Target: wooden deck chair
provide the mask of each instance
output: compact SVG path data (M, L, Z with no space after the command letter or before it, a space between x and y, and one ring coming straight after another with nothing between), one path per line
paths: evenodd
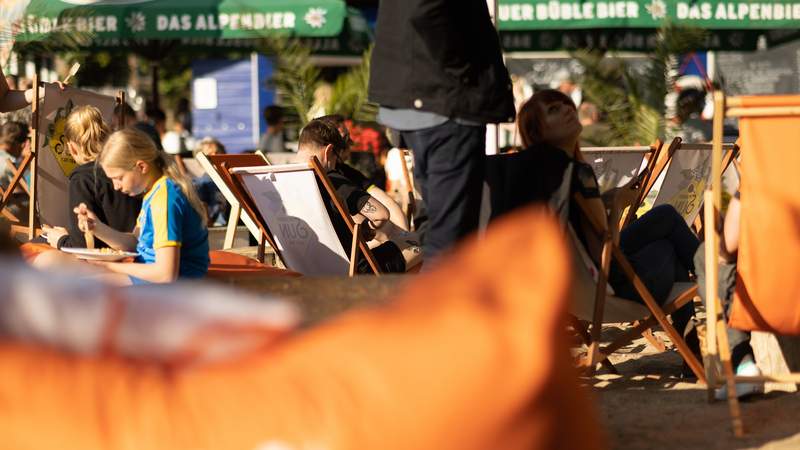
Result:
M652 185L651 180L658 176L658 172L655 171L656 165L662 152L663 144L659 139L652 146L604 147L585 147L580 149L583 157L592 167L598 180L601 193L628 183L635 176L643 174L643 183L640 195L634 203L621 214L619 224L620 228L627 224L635 214L644 198L648 185Z
M224 250L232 247L235 237L236 228L240 218L250 233L262 244L262 234L258 226L248 213L242 210L241 202L232 191L232 187L223 174L225 170L223 163L229 169L235 167L249 167L269 164L263 157L255 154L225 154L208 156L199 152L195 159L215 184L231 207L230 214L227 223L227 228L223 246Z
M354 223L317 159L313 158L307 163L252 167L241 167L228 170L230 182L243 207L257 223L262 233L274 248L276 254L288 269L310 276L335 275L355 275L359 251L363 255L372 271L377 275L381 272L376 260L360 234L359 225ZM350 249L344 249L325 205L324 195L330 196L337 210L352 236L352 245Z
M403 149L401 152L402 162L401 166L405 189L405 194L406 217L410 230L414 232L415 228L414 217L417 209L416 204L416 200L414 192L415 188L414 187L413 177L406 161L411 152Z
M586 162L590 164L598 180L599 188L601 193L616 187L623 186L635 177L648 166L655 151L655 147L647 146L631 146L627 147L585 147L580 149Z
M800 308L798 304L800 281L796 273L800 260L800 184L794 181L795 172L800 163L800 155L794 147L800 140L800 95L784 96L753 96L725 98L719 90L715 94L714 140L711 190L705 193L707 204L716 206L706 208L707 346L709 358L721 364L723 377L726 383L734 434L741 437L745 431L735 390L735 382L771 382L800 383L800 373L746 377L734 375L728 338L721 317L721 304L717 287L719 238L715 221L721 201L722 147L723 121L725 117L738 117L742 147L746 153L741 168L741 212L736 287L728 326L743 330L772 332L783 335L800 335ZM716 372L709 367L709 390L720 385Z
M658 324L667 334L681 356L701 383L706 381L702 365L689 348L683 338L668 320L667 316L692 300L698 290L694 283L675 283L664 304L660 306L638 276L617 244L613 243L611 231L603 233L602 225L592 220L584 201L576 197L581 213L591 224L594 230L599 236L603 236L603 246L599 270L596 262L592 260L570 228L571 239L576 257L575 267L576 291L572 312L578 319L591 321L591 329L587 330L579 321L575 321L573 326L578 326L582 328L579 332L583 338L590 337L587 343L589 350L582 364L591 371L611 354L640 336L648 337L648 330ZM616 260L626 277L630 279L645 304L615 296L607 282L612 260ZM634 323L624 334L605 347L600 347L601 328L603 323L630 322Z
M22 218L17 217L6 208L8 203L17 189L21 189L31 198L31 191L24 178L25 173L31 164L33 157L31 152L20 162L19 166L15 166L11 161L6 161L12 170L14 174L7 188L0 193L0 212L2 216L9 220L14 227L21 227L24 222Z
M711 168L711 143L684 143L677 137L670 146L661 162L664 166L659 175L649 187L648 193L654 193L651 204L646 206L647 209L664 204L670 204L677 210L691 227L697 220L699 229L698 215L703 205L703 192L710 178ZM727 168L738 151L738 147L733 144L725 144L723 148L724 154L723 167Z

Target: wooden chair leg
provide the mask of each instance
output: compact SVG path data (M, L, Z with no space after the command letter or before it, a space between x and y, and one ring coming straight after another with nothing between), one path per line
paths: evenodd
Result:
M570 324L585 345L588 347L592 347L592 341L587 327L574 316L570 316ZM607 357L607 356L601 354L600 356L604 356L600 363L604 368L613 374L617 375L620 373ZM591 359L583 359L585 360L578 364L587 366L591 363ZM592 365L590 370L594 371L594 365Z
M241 213L241 205L237 203L238 204L231 205L231 209L228 220L223 248L228 249L232 248L234 243L236 230Z
M666 352L666 345L664 341L658 337L653 333L652 328L647 328L649 329L644 330L641 335L646 339L649 344L653 347L660 353Z
M717 321L717 338L720 357L727 388L727 398L732 422L733 432L736 437L744 437L744 429L740 406L738 398L736 394L736 386L734 373L731 360L731 353L725 324L721 321Z
M353 230L351 250L350 254L349 277L354 277L356 273L356 269L358 252L358 245L360 233L360 223L355 223Z

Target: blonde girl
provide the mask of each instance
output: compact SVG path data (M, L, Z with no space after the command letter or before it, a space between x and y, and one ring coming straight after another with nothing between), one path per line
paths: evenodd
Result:
M101 112L94 106L86 105L77 107L68 116L65 124L63 145L78 165L70 174L68 189L69 198L67 206L71 219L66 228L58 227L45 227L48 242L53 248L72 247L86 247L84 235L78 228L77 218L72 212L73 208L82 203L95 213L99 220L107 224L113 229L126 232L133 230L141 205L141 198L128 196L115 190L112 183L101 169L96 168L95 161L111 131L103 120ZM96 246L107 247L106 243L98 239Z
M134 262L91 262L96 266L101 266L108 281L120 284L170 283L178 278L200 278L206 274L209 263L209 250L204 208L187 179L180 175L174 163L156 148L152 140L145 134L133 128L128 128L113 133L106 142L96 162L112 182L115 190L133 197L143 195L142 205L135 228L131 234L115 230L100 220L84 203L74 209L81 232L91 231L114 249L137 252ZM35 264L41 267L40 260L44 255L40 255Z

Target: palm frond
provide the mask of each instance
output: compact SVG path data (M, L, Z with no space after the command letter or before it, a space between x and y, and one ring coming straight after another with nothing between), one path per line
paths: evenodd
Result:
M638 145L651 143L658 138L663 138L665 130L665 96L672 90L677 71L677 56L700 46L708 34L705 30L680 26L666 22L658 32L655 49L648 55L644 70L634 71L625 60L602 51L576 51L571 54L584 68L584 73L581 81L584 97L596 105L604 115L610 128L605 145Z
M377 115L378 105L368 102L368 89L371 57L372 49L370 48L364 53L360 64L339 77L334 84L331 98L327 106L328 111L335 114L340 114L346 117L361 121L374 121Z
M309 113L314 103L314 92L320 80L320 69L313 64L311 58L311 50L295 38L283 37L265 38L260 50L264 53L274 55L276 67L270 80L277 90L278 96L278 104L292 109L297 114L301 127L307 123Z

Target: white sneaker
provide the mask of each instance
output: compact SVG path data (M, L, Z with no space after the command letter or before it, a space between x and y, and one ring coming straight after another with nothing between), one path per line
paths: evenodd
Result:
M741 382L736 384L736 394L737 398L743 398L764 393L764 382ZM749 361L740 364L736 370L736 375L747 376L756 376L761 375L761 372L755 363ZM727 390L727 383L721 387L715 390L715 396L716 400L726 400L728 395Z

